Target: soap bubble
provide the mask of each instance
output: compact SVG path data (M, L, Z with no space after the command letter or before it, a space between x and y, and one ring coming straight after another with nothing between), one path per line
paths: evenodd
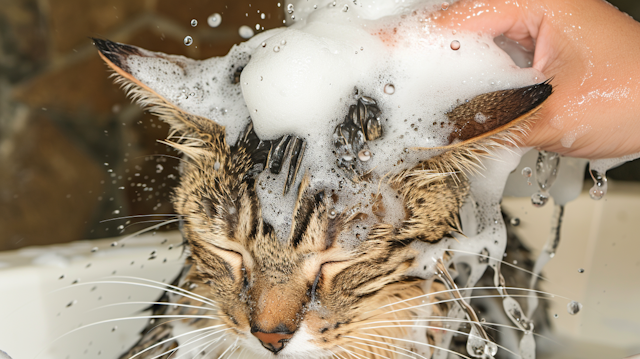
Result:
M567 310L570 315L574 315L578 313L582 308L582 304L576 301L571 301L571 302L567 304Z
M384 91L385 93L390 95L394 93L395 91L395 86L392 84L386 84L384 87Z
M190 46L193 42L193 38L190 36L186 36L184 39L184 43L186 46Z
M211 15L210 15L207 20L208 25L213 28L217 27L221 24L222 18L220 14L219 13L215 13Z
M239 28L239 35L243 38L247 39L252 37L254 35L254 31L248 26L244 25Z
M192 19L190 23L192 27L196 27L198 25L198 21L196 19Z
M460 49L460 42L457 40L455 40L451 42L450 46L452 50L456 51Z

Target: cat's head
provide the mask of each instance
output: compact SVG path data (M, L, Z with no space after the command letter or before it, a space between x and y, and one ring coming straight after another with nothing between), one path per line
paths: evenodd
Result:
M213 120L184 111L135 74L129 65L137 57L153 57L181 68L190 60L156 53L103 40L94 40L105 60L132 95L172 126L172 136L165 142L185 154L181 166L181 180L173 199L176 211L182 217L182 229L193 265L189 280L199 284L198 291L216 304L218 321L231 331L242 346L263 355L289 357L330 357L333 353L350 351L367 358L372 351L390 357L401 353L406 342L396 341L407 336L406 321L430 314L422 304L436 299L424 296L436 271L422 265L416 243L434 243L460 230L458 212L468 194L468 184L460 172L473 166L474 158L485 149L486 140L508 128L520 124L535 111L551 92L551 86L545 83L521 89L501 91L479 96L453 109L448 115L453 124L450 150L391 176L387 181L403 205L402 220L396 224L386 223L382 215L366 228L366 235L356 241L343 240L366 214L358 210L335 210L340 194L333 189L310 186L310 174L298 167L304 151L303 139L289 135L273 141L260 141L249 123L237 139L227 137L229 132ZM265 207L257 194L260 177L269 170L273 179L285 176L285 192L289 192L292 203L281 207L292 211L289 231L279 232L265 218ZM240 91L235 76L229 76L223 86ZM481 123L472 119L478 113L485 113L488 120ZM375 195L368 206L381 206ZM368 178L359 174L356 180L366 182ZM366 123L355 131L367 132ZM290 170L277 173L287 163ZM236 64L236 70L245 64Z

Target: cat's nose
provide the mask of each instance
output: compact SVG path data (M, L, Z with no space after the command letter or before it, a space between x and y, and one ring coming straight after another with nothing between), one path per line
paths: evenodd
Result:
M259 331L252 331L252 334L258 338L263 346L264 347L275 354L282 350L293 336L293 333L279 332L271 333L267 333Z

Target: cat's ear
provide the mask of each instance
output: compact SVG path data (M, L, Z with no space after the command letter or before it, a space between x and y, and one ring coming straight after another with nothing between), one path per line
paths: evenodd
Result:
M201 147L196 142L220 140L224 140L224 132L222 127L213 120L190 113L177 105L173 94L167 91L166 87L175 86L185 75L185 69L197 62L182 56L168 55L161 53L153 52L133 46L94 38L93 43L98 49L101 57L114 73L116 83L121 84L127 95L171 126L171 132L170 137L179 138L178 142L193 148ZM192 139L196 143L187 143L186 139ZM185 97L190 95L185 93Z
M479 95L453 108L446 115L453 126L453 130L448 137L449 144L444 148L453 148L485 142L485 143L505 141L514 143L513 135L519 132L525 134L530 122L542 106L544 102L553 92L553 88L549 80L541 83L520 88L492 92Z

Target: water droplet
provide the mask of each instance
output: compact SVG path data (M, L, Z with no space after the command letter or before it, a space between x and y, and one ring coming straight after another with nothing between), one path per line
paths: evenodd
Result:
M456 51L460 49L460 42L457 40L455 40L451 42L450 46L452 50Z
M124 225L120 225L116 228L119 230L123 230L124 229Z
M585 270L583 268L579 268L578 271L578 273L584 273Z
M548 194L539 192L536 193L535 193L531 196L531 200L532 204L536 207L541 207L545 205L548 202L549 198Z
M111 331L114 332L119 328L116 326L114 326Z
M449 8L450 4L447 2L443 2L441 5L441 9L443 10L447 10Z
M76 304L77 302L77 300L73 300L67 304L66 307L70 307Z
M196 27L198 25L198 21L196 19L192 19L190 23L192 27Z
M193 38L190 36L186 36L184 39L184 43L186 46L190 46L193 42Z
M222 18L222 17L219 13L215 13L211 15L210 15L207 20L208 25L213 28L217 27L221 24Z
M266 42L262 42L261 45L263 48L266 47L267 43L266 45Z
M594 186L589 190L590 197L595 200L599 200L603 198L607 191L608 186L607 182L606 173L600 173L596 170L590 169L590 174L594 182Z
M557 314L558 313L554 314L554 318L558 318L560 316Z
M156 167L156 173L161 173L163 170L163 166L161 164L157 164Z
M537 158L536 167L536 180L539 187L542 191L548 191L556 180L558 168L560 160L560 156L558 153L545 151L540 151Z
M256 24L255 28L257 29L255 30L260 30L260 24Z
M94 253L98 251L100 249L97 247L93 247L91 250L92 253Z
M385 93L390 95L395 93L395 86L392 84L386 84L384 87L384 91Z
M263 13L260 15L261 19L265 19L266 17L267 16Z
M118 209L115 210L111 213L115 214L119 214L120 212L120 210L116 210Z
M239 28L239 35L243 38L247 39L252 37L254 35L254 31L248 26L244 25Z
M287 41L286 43L286 40L282 39L284 40L281 40L281 45L284 45L282 46L286 45Z
M277 53L278 52L280 51L280 47L279 46L275 46L273 49L273 51Z
M112 247L116 247L118 244L118 242L113 242L109 245Z
M64 273L63 275L60 275L59 280L61 280L65 278L65 277Z
M511 217L510 224L513 226L519 226L520 224L520 219L516 217L512 218Z
M570 315L574 315L578 313L582 308L582 304L576 301L571 301L571 302L567 304L567 310Z
M349 9L348 5L345 4L342 10L343 12L347 12Z
M331 209L328 214L328 217L331 219L337 218L336 217L338 213L335 209Z
M287 5L287 10L288 14L292 14L294 11L294 5L291 3Z

